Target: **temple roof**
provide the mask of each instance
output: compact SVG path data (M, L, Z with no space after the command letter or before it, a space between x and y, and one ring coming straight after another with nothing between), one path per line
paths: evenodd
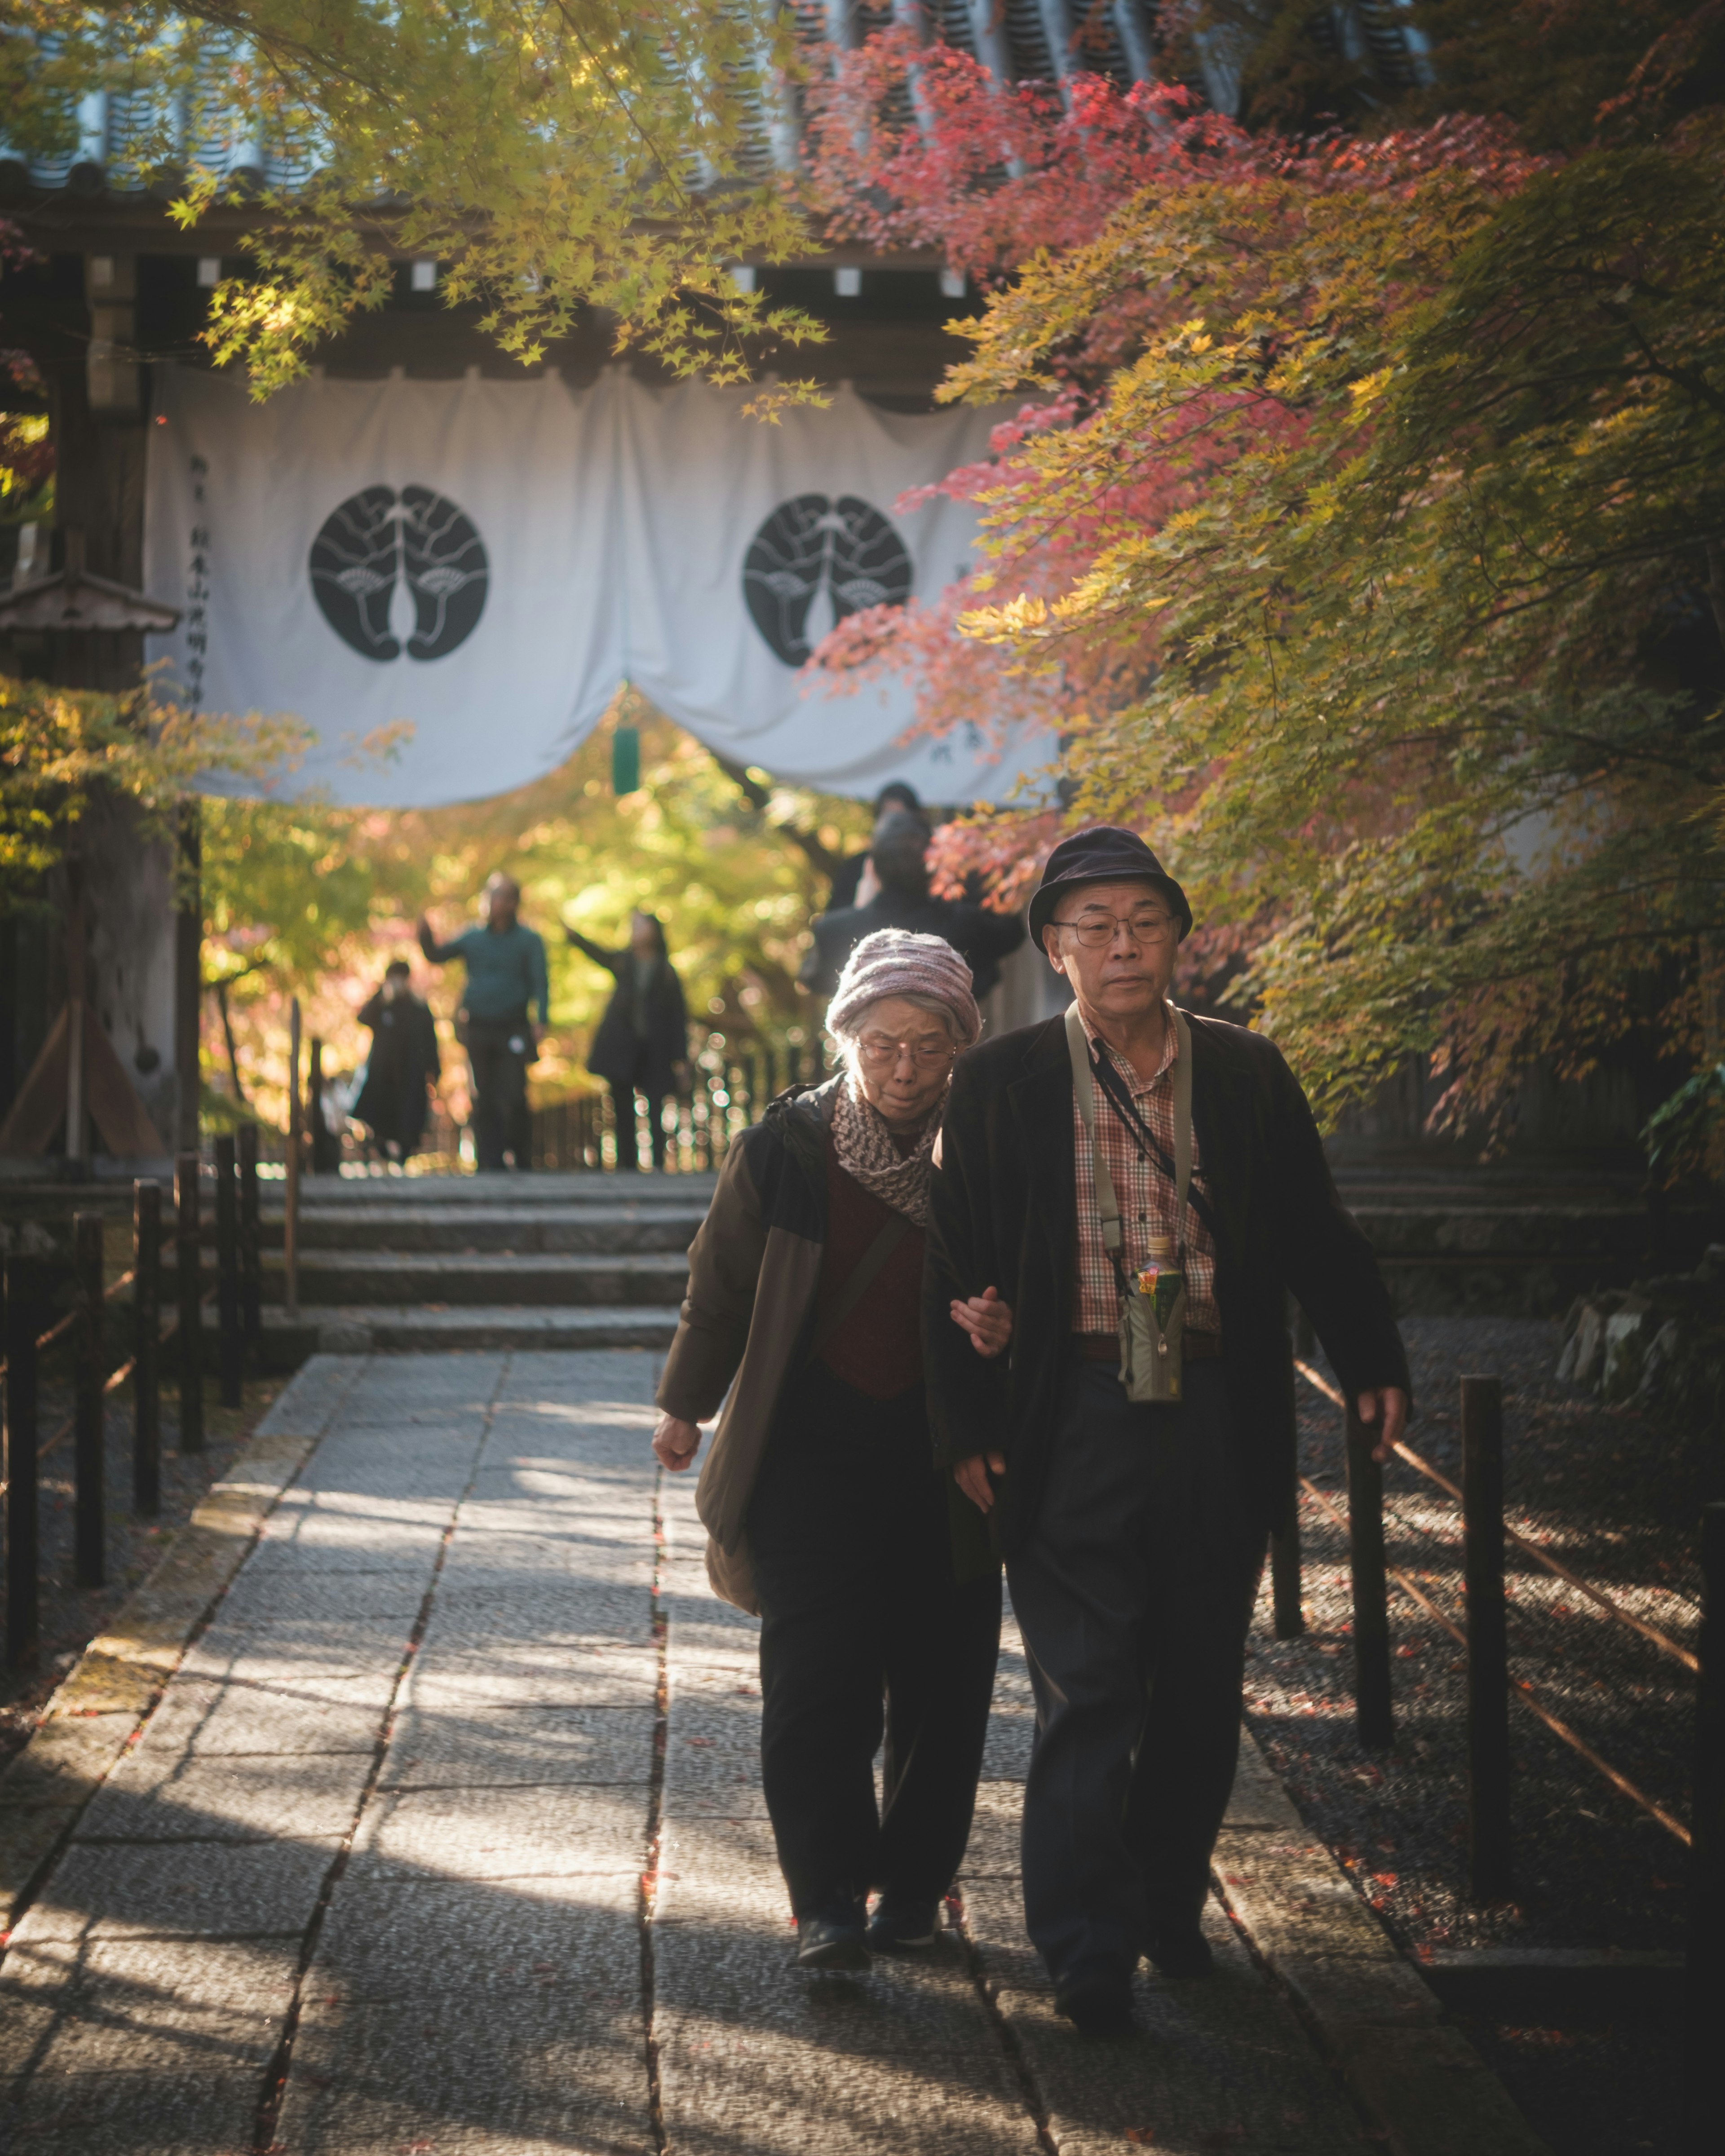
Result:
M1055 82L1074 72L1101 73L1122 85L1158 75L1153 10L1147 0L1107 0L1092 8L1081 0L889 0L886 5L862 5L862 0L793 0L799 37L814 64L821 64L821 49L848 49L896 21L978 58L1001 80ZM127 167L126 148L157 125L162 107L158 92L92 92L78 106L78 144L53 157L26 156L0 143L0 198L47 192L86 197L143 195L146 187ZM233 182L289 189L308 178L319 162L314 146L272 140L233 122L213 100L183 100L169 116L179 136L183 159ZM1316 13L1312 33L1365 66L1388 90L1405 87L1419 73L1424 44L1399 0L1357 0ZM796 162L801 96L793 90L788 111L760 113L746 165L762 171ZM1232 114L1238 103L1240 74L1224 38L1213 33L1199 38L1199 78L1189 85L1216 110Z

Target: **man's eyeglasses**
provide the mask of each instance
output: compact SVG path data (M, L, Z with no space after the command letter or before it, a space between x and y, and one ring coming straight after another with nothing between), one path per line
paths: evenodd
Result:
M858 1041L858 1053L864 1065L872 1070L886 1070L895 1067L902 1055L908 1054L917 1068L930 1071L954 1059L956 1051L952 1043L932 1038L914 1041L891 1040L880 1035L865 1035Z
M1127 929L1136 943L1149 946L1168 942L1177 934L1177 925L1173 916L1162 910L1147 906L1134 911L1129 916L1090 913L1076 919L1057 919L1052 925L1074 932L1081 944L1095 949L1112 942L1122 927Z

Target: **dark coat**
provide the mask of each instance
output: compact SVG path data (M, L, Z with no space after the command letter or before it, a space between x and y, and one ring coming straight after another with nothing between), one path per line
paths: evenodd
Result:
M1004 915L973 903L914 896L886 890L865 906L850 906L820 916L812 924L814 942L798 974L802 983L820 995L831 995L850 952L865 936L891 927L940 937L956 949L971 968L975 994L979 1000L998 983L1000 961L1024 943L1026 931L1020 915Z
M433 1015L423 1001L411 994L390 1001L380 988L358 1013L359 1021L373 1033L364 1083L351 1113L372 1130L380 1142L396 1141L406 1154L417 1150L428 1118L427 1086L440 1074L440 1061Z
M713 1201L690 1249L690 1273L678 1327L655 1399L661 1410L692 1423L708 1419L725 1404L697 1487L697 1512L709 1535L708 1574L718 1594L748 1610L756 1607L744 1527L750 1500L787 1386L807 1358L829 1218L825 1146L842 1073L815 1090L793 1089L771 1102L761 1122L742 1133L727 1151ZM973 1578L989 1563L974 1508L955 1495L950 1502L955 1573Z
M688 1057L686 1008L680 983L668 960L660 957L638 1010L633 949L608 952L572 929L565 929L569 942L614 975L618 985L593 1042L588 1061L588 1070L613 1086L634 1086L650 1098L661 1098L679 1090L676 1067Z
M984 1451L1004 1450L1009 1462L995 1507L1000 1546L1009 1553L1029 1537L1042 1500L1070 1353L1076 1264L1072 1078L1064 1019L1056 1018L982 1044L957 1062L933 1178L924 1313L925 1358L937 1460L948 1463ZM1218 1224L1217 1294L1230 1398L1250 1464L1242 1498L1267 1530L1291 1518L1296 1480L1292 1375L1286 1327L1286 1291L1291 1290L1310 1317L1346 1392L1409 1384L1408 1365L1382 1276L1365 1236L1339 1200L1308 1103L1277 1048L1261 1034L1193 1016L1193 1116L1205 1193ZM948 1303L993 1285L1015 1312L1008 1356L981 1364L948 1317Z

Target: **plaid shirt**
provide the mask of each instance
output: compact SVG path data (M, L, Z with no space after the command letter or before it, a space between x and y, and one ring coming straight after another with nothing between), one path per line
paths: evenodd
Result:
M1151 1155L1146 1158L1098 1081L1095 1087L1096 1127L1121 1216L1122 1263L1128 1280L1147 1259L1150 1235L1173 1236L1183 1265L1187 1286L1186 1327L1196 1331L1220 1332L1220 1319L1214 1290L1217 1252L1210 1233L1188 1199L1183 1224L1176 1226L1173 1182ZM1103 1238L1092 1158L1075 1090L1072 1114L1076 1178L1076 1283L1073 1328L1081 1333L1113 1334L1119 1326L1120 1304L1117 1278ZM1174 1152L1173 1066L1178 1056L1178 1036L1170 1005L1161 1064L1147 1082L1084 1021L1091 1049L1111 1059L1146 1125L1172 1162ZM1200 1178L1199 1153L1195 1130L1193 1141L1193 1181Z

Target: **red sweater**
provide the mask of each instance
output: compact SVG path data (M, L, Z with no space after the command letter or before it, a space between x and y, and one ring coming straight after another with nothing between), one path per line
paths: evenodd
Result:
M925 1250L925 1234L913 1225L896 1246L886 1264L823 1350L821 1360L842 1381L872 1399L890 1399L921 1380L923 1372L921 1333L921 1300ZM816 1296L817 1323L824 1317L893 1210L839 1167L830 1134L826 1145L829 1223Z

